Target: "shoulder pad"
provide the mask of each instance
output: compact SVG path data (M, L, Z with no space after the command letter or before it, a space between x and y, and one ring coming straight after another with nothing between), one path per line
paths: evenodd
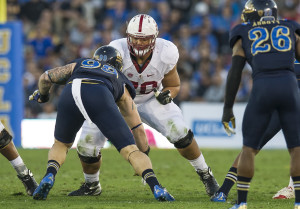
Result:
M177 62L179 58L179 54L177 46L173 43L167 40L162 39L163 41L161 47L162 48L161 55L161 60L163 63L175 65Z
M234 45L237 41L239 39L242 37L242 33L244 29L247 24L240 24L236 26L230 31L229 38L229 44L232 49Z
M118 39L113 41L109 43L109 46L111 46L117 49L120 53L123 59L124 57L124 51L125 51L124 47L128 48L127 47L127 39L125 38L121 38L123 39Z
M73 60L67 64L76 63L75 68L74 66L74 71L77 67L81 66L82 61L86 59L91 59L89 58L81 58Z
M122 78L125 85L125 86L130 94L133 100L135 98L136 94L135 88L134 87L131 81L129 81L127 77L121 72L119 70L119 73Z

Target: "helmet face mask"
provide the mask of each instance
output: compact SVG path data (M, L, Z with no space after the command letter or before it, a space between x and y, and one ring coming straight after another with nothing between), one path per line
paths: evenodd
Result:
M111 46L106 45L99 48L94 52L93 59L103 62L110 65L115 68L121 71L122 71L123 67L123 61L120 53L118 50Z
M243 22L253 22L260 21L267 18L274 20L277 20L277 6L274 0L248 0L246 3L242 12L241 18Z
M155 46L155 41L158 34L158 29L157 25L155 21L151 16L144 14L140 14L133 17L128 24L126 34L127 32L127 41L129 50L134 56L141 57L153 51L153 50Z

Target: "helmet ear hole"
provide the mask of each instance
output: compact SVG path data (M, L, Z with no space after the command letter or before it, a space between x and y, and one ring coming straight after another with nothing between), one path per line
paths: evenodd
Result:
M123 61L120 53L118 50L111 46L106 45L99 48L94 52L93 59L95 59L101 62L108 64L117 69L121 71L122 71L123 65Z
M135 16L129 21L129 22L127 26L127 31L126 29L127 37L128 47L131 53L136 56L143 56L148 53L153 51L155 45L155 41L158 35L158 29L157 25L155 21L151 16L144 14L140 14ZM133 42L133 38L136 39L144 39L143 44L141 44ZM144 40L148 40L149 39L148 43Z

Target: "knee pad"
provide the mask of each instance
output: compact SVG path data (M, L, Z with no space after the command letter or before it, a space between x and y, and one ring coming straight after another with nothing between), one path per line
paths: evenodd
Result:
M189 130L187 135L183 138L178 140L178 141L174 143L174 146L177 148L181 148L179 149L185 148L192 143L193 138L194 136L192 131L190 130Z
M101 152L98 153L100 154L96 157L87 156L81 155L78 151L77 153L81 161L88 164L92 164L100 161L102 154L101 156Z
M6 147L11 141L12 140L12 136L5 130L7 129L3 129L0 134L0 149L2 149Z

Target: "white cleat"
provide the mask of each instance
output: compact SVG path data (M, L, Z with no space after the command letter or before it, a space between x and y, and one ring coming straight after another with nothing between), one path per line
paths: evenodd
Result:
M295 198L294 188L289 186L287 187L285 187L277 192L272 198L275 199L290 199Z

